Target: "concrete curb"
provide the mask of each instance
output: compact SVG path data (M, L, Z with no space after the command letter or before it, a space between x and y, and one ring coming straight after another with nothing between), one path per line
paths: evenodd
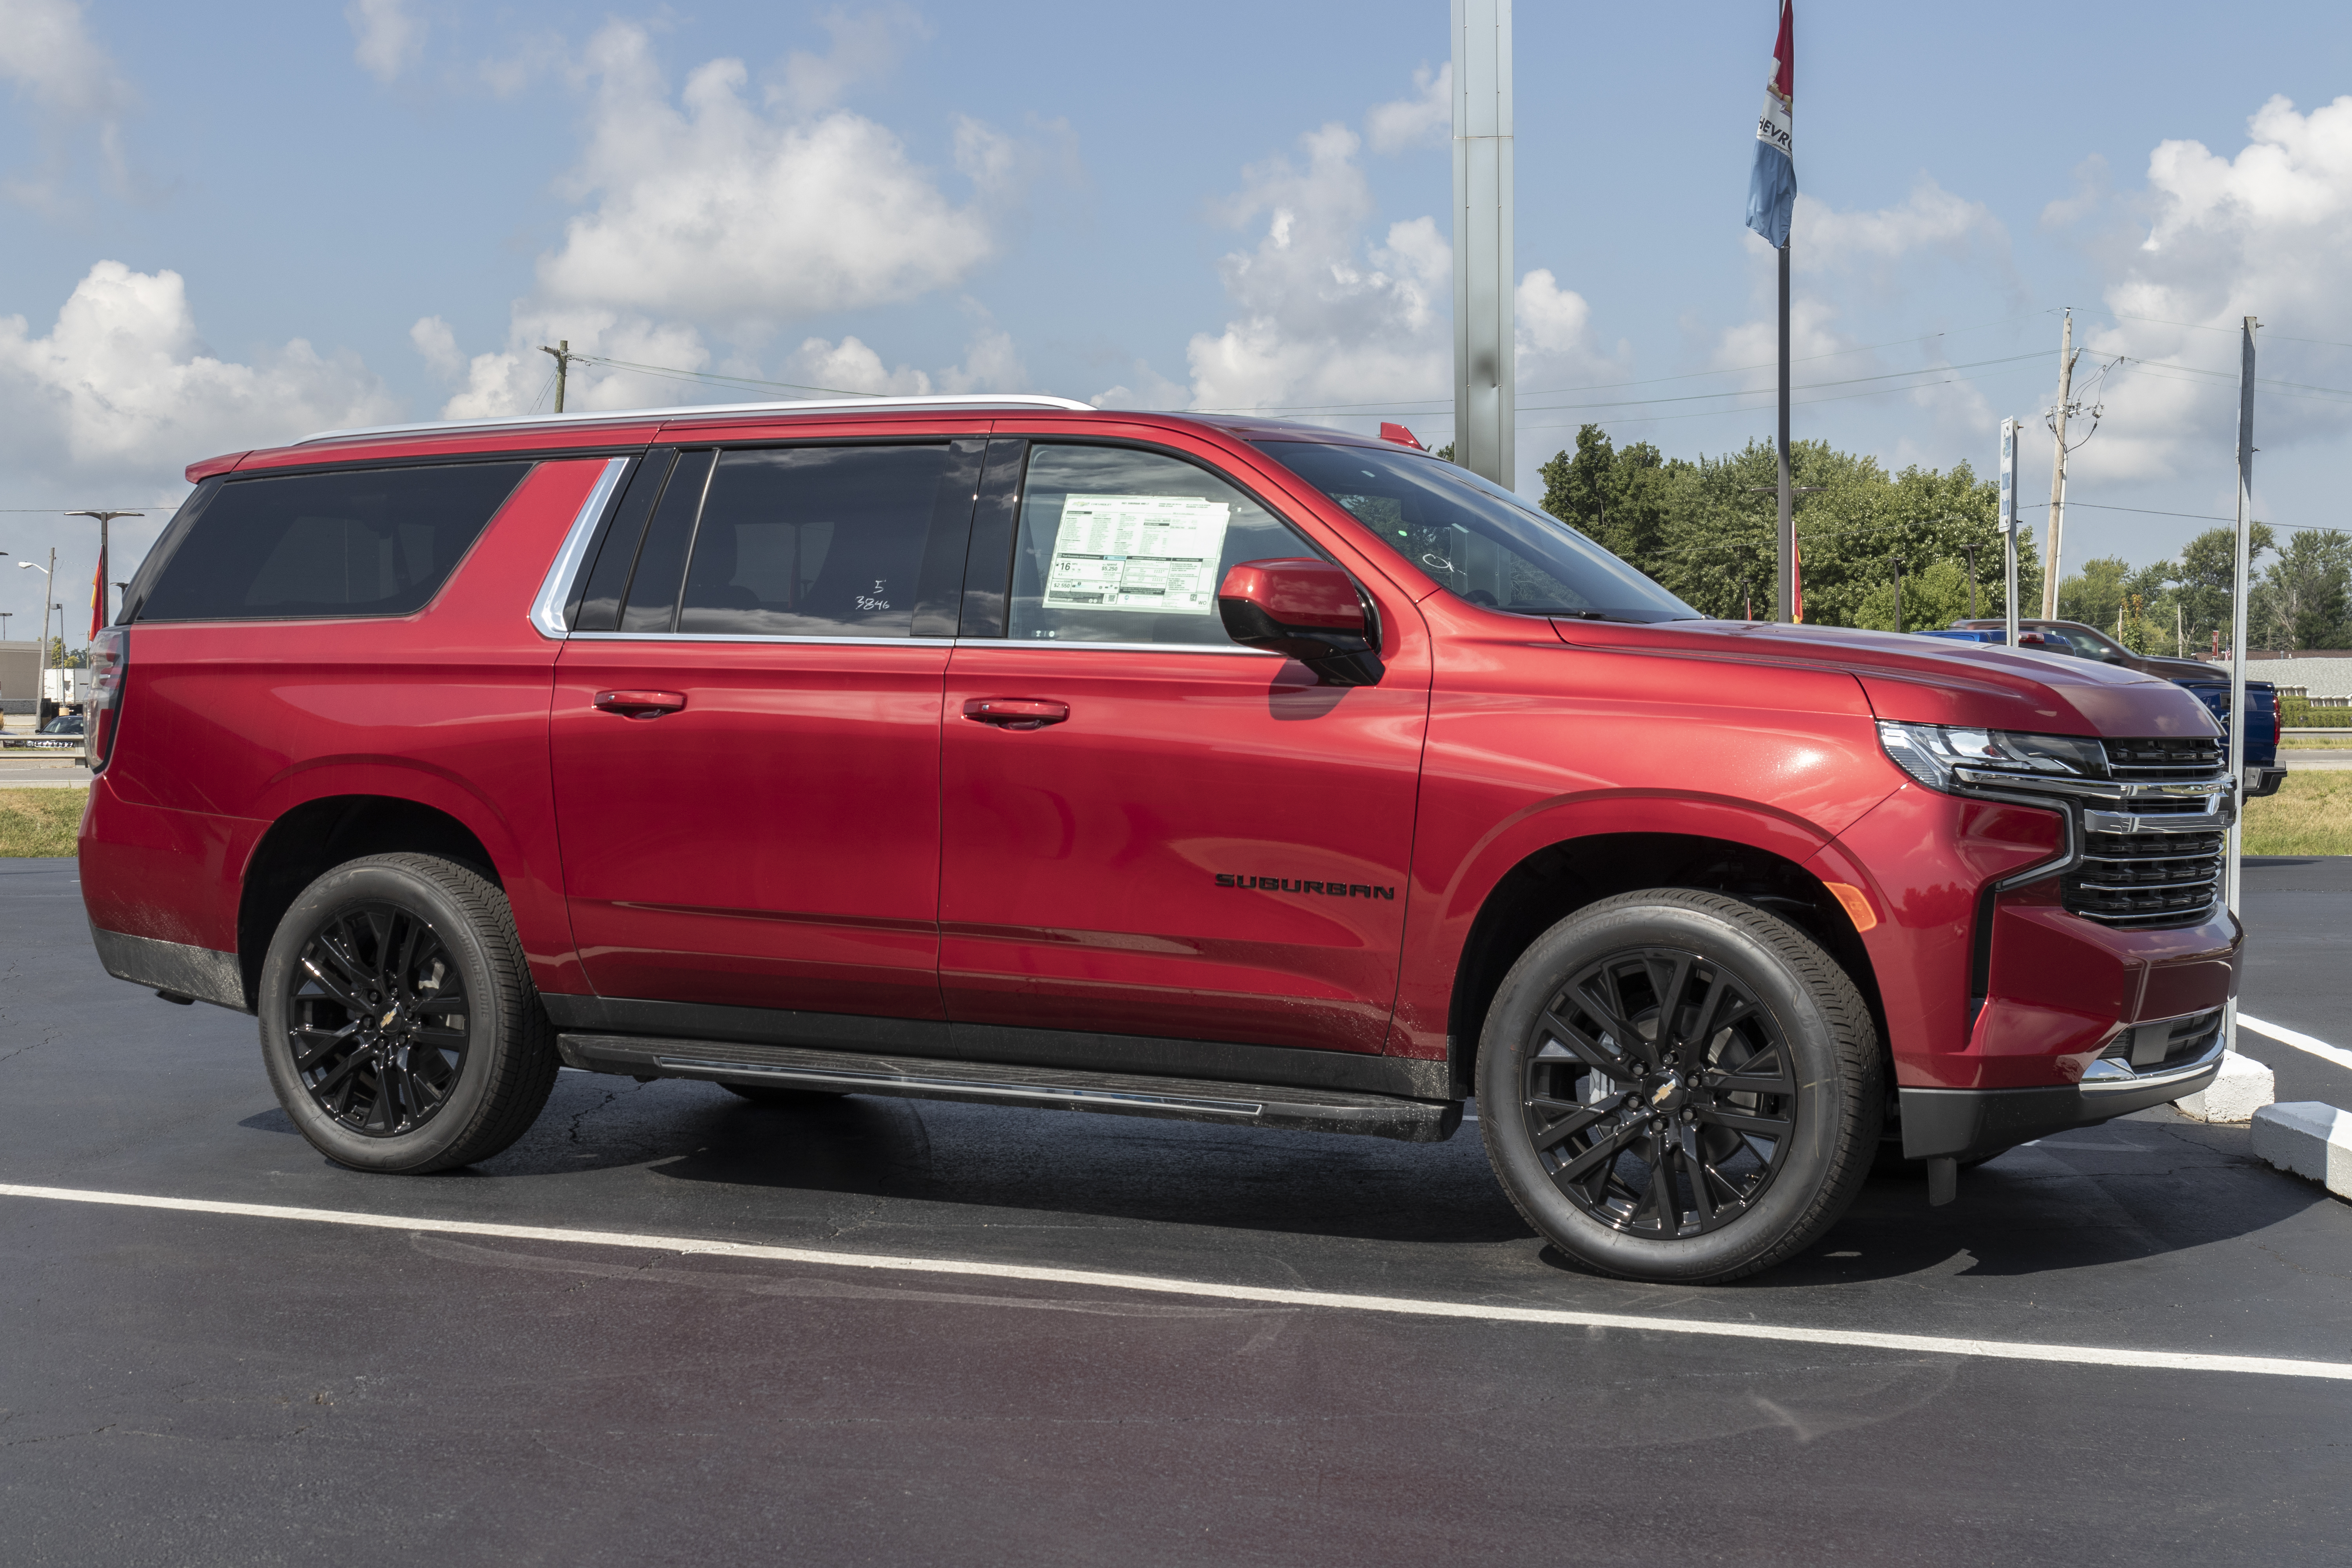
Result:
M2321 1183L2329 1192L2340 1197L2352 1198L2352 1113L2320 1101L2278 1103L2262 1108L2252 1117L2252 1140L2254 1153L2279 1168Z
M2174 1102L2177 1110L2192 1120L2206 1122L2240 1123L2249 1121L2259 1110L2275 1101L2275 1079L2271 1068L2232 1050L2225 1053L2218 1077L2205 1089Z

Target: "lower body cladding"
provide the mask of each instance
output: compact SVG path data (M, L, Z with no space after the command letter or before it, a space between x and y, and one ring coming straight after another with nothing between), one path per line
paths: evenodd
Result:
M2122 1032L2105 1052L2089 1064L2078 1084L1980 1090L1901 1087L1898 1097L1904 1154L1908 1159L1979 1160L2047 1134L2093 1124L2187 1097L2210 1086L2220 1071L2227 1044L2220 1010L2137 1025Z
M1462 1122L1463 1104L1330 1089L1305 1088L695 1039L569 1033L558 1037L562 1060L574 1068L647 1079L667 1077L780 1089L939 1100L1328 1132L1359 1133L1415 1142L1444 1142Z

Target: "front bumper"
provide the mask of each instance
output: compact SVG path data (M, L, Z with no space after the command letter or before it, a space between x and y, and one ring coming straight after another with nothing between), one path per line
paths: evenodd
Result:
M2218 1074L2229 1041L2223 1035L2203 1054L2190 1062L2141 1071L2109 1058L2094 1060L2081 1083L2050 1087L1972 1089L1902 1087L1897 1093L1905 1158L1981 1158L2053 1132L2088 1125L2178 1100L2209 1087Z
M2245 771L2245 783L2244 795L2246 798L2258 798L2274 795L2281 786L2288 770L2283 766L2249 766Z

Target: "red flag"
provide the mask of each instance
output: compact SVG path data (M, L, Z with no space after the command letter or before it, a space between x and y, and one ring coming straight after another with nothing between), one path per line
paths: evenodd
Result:
M1791 543L1792 552L1792 564L1791 576L1793 605L1793 624L1801 624L1804 620L1804 611L1801 584L1801 550L1792 534Z
M94 576L91 604L91 626L89 638L94 642L105 626L105 581L106 563L101 553Z

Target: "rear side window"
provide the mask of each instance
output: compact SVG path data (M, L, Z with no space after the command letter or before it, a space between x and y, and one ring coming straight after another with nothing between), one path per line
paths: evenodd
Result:
M971 510L971 482L946 446L933 447L795 447L721 453L696 533L677 630L722 636L902 637L913 636L916 602L933 521L943 506Z
M529 461L405 468L229 480L205 509L161 571L138 616L142 622L404 616L425 606L532 466Z

